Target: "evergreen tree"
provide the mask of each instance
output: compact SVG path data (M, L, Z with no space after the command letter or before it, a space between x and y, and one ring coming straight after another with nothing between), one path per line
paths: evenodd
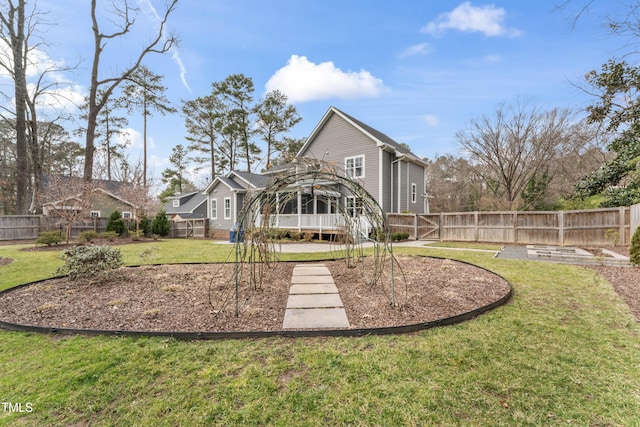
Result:
M152 230L153 234L163 237L168 235L170 231L171 226L165 211L161 210L154 219L152 223Z

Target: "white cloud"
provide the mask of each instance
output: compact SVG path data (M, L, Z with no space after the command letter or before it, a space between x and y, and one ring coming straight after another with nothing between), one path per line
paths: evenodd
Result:
M419 55L426 55L432 52L433 48L427 43L421 43L409 47L402 51L399 55L400 58L404 58Z
M439 125L440 121L436 115L430 114L426 114L421 117L422 121L428 125L430 127L435 127Z
M285 66L274 73L265 85L267 91L279 90L287 95L289 102L300 102L333 98L347 98L376 97L386 89L382 80L375 77L369 72L365 70L355 72L351 71L345 72L335 66L333 62L325 62L318 64L313 63L304 56L292 55Z
M437 35L449 29L452 29L465 32L479 32L484 34L489 37L502 36L516 37L523 33L519 30L505 27L504 22L506 15L505 9L490 5L476 7L467 1L458 6L450 12L440 14L436 20L429 23L425 26L421 28L420 32Z

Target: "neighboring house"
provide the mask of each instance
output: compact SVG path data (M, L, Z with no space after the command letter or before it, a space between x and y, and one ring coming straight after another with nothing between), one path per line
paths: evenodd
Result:
M206 218L208 211L207 203L208 201L207 195L198 191L194 191L194 192L182 193L169 197L163 208L167 214L168 218L171 220L179 218L185 219L190 218Z
M265 189L271 179L269 176L239 171L232 171L226 176L219 176L214 179L204 191L208 201L208 208L209 226L210 230L215 230L216 235L221 237L226 235L231 228L233 227L244 204L244 199L248 192L256 191Z
M267 188L272 177L294 170L305 158L320 160L334 166L359 184L372 195L385 212L399 212L428 213L426 182L426 163L404 146L382 133L331 106L312 132L291 165L272 169L263 175L234 171L223 177L217 177L204 191L208 198L210 226L221 232L228 231L236 223L247 193ZM335 217L340 206L353 217L357 215L359 203L353 195L340 193L340 185L327 191L320 192L297 190L297 198L290 198L278 208L277 227L322 232L336 227Z
M96 188L94 189L88 216L95 218L105 218L110 216L113 212L117 210L121 212L124 219L136 219L136 205L131 201L127 200L123 193L125 193L123 184L117 181L101 180L93 180L96 184ZM51 215L51 206L62 206L66 209L73 209L82 205L81 200L81 187L78 183L82 178L64 177L56 177L52 179L45 177L43 188L44 199L42 205L43 215Z

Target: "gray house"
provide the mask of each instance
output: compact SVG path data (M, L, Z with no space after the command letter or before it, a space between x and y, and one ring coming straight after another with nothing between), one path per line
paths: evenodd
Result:
M208 199L204 193L197 191L192 192L182 193L170 197L163 207L169 219L175 219L179 217L184 219L189 218L206 218L208 211L207 205Z
M385 212L429 213L426 195L426 163L404 146L382 133L332 106L314 129L288 169L271 170L264 175L237 171L215 178L204 191L208 201L209 224L221 238L227 235L230 228L236 223L245 199L250 192L267 188L273 176L296 167L303 163L302 159L317 159L331 164L364 187L376 200ZM339 206L356 217L358 210L358 202L352 194L342 194L338 191L326 191L322 194L297 190L297 198L288 197L277 209L276 227L323 233L338 229L337 216Z
M344 170L346 175L356 180L375 198L385 212L402 213L400 212L428 213L426 181L426 163L405 146L398 143L386 135L341 111L334 107L330 107L296 156L320 159Z
M271 178L268 176L240 171L232 171L226 176L218 176L211 182L203 192L208 203L208 209L209 227L217 237L223 238L227 236L230 229L236 222L239 214L244 204L244 200L248 193L266 188Z

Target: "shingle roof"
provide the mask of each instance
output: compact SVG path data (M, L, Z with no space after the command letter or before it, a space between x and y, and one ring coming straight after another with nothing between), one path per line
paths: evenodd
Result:
M417 157L417 156L404 146L397 142L387 135L370 126L342 111L334 107L331 107L335 110L346 117L364 130L375 138L384 143L392 147L401 153L406 154L411 154Z
M268 176L242 171L233 171L233 173L237 175L241 178L253 185L255 187L260 189L265 188L270 184L271 178Z
M193 192L191 193L187 193L179 194L173 197L165 204L164 209L167 213L173 214L190 213L200 206L201 204L207 200L207 196L205 194L198 192ZM180 207L173 207L173 199L180 199ZM190 196L192 196L185 201L182 201Z

